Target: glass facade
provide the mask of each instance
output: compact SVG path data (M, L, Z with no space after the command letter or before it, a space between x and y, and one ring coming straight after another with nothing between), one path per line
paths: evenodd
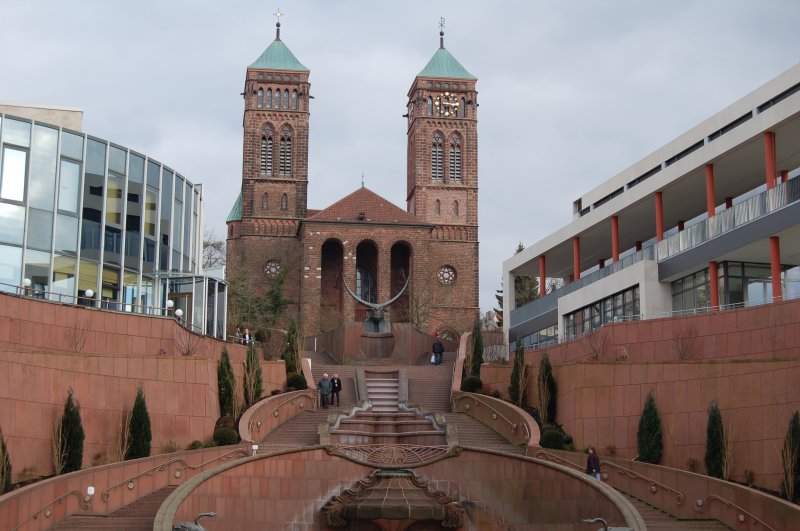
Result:
M630 320L638 320L640 316L640 305L639 286L637 285L589 305L564 316L565 336L568 339L579 337L607 323Z
M31 281L23 293L64 303L79 303L114 310L165 316L168 299L183 310L183 321L195 331L222 337L225 329L225 313L226 283L203 276L200 270L202 246L202 188L155 160L104 140L51 125L0 114L0 291L22 293L23 278Z

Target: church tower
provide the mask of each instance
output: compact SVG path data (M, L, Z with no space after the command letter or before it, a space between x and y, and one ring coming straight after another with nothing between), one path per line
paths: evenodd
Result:
M432 279L428 290L434 294L442 326L452 326L467 330L479 313L478 296L478 229L477 78L467 71L444 46L444 34L441 30L439 48L425 67L415 78L408 93L407 211L432 227L429 259Z
M309 110L310 95L309 70L293 54L281 39L279 21L276 25L276 38L247 69L244 88L243 143L243 160L241 193L228 218L228 270L243 266L247 268L253 280L274 277L285 268L288 274L285 285L289 298L296 291L299 280L294 272L298 268L300 251L297 236L301 221L307 214Z

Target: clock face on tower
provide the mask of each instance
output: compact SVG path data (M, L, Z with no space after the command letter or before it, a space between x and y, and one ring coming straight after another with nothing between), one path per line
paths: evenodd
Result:
M457 116L460 104L456 95L452 95L448 92L441 94L435 98L434 103L439 115L445 117L453 116L453 117Z

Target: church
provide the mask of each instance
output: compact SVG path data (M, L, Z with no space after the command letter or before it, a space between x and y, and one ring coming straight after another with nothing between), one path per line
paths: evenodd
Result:
M444 46L444 32L440 32L440 45L426 66L413 78L407 97L407 165L406 206L401 208L363 186L321 210L308 209L309 116L311 111L310 70L300 62L281 39L279 22L275 39L247 69L244 90L242 190L227 219L228 275L244 267L258 286L268 286L271 278L284 274L284 294L291 302L289 310L305 336L333 330L345 323L365 321L369 310L347 292L369 303L384 303L401 294L386 310L391 321L411 323L421 330L454 339L471 328L478 315L478 247L477 78L467 71Z

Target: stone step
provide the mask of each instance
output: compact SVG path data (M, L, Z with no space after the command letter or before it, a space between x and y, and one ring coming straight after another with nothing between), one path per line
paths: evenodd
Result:
M658 509L647 504L641 500L630 495L625 494L636 510L639 512L646 524L648 531L719 531L731 529L718 521L709 519L705 520L679 520Z
M85 529L90 529L94 531L117 531L121 530L140 531L152 531L155 518L158 510L166 499L177 487L172 485L158 490L108 515L72 515L50 529L62 531L77 531Z

